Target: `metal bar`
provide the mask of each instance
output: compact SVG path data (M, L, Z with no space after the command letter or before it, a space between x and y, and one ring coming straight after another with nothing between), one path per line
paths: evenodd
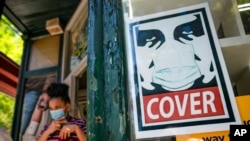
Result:
M60 82L63 80L61 78L62 74L62 65L63 61L62 63L63 59L62 60L63 56L63 43L64 35L63 33L60 37L60 44L58 45L60 45L59 49L58 64L57 77L57 81Z
M4 15L19 29L23 34L25 34L29 33L29 31L27 27L19 20L21 19L18 19L18 18L5 4L3 11Z
M88 121L87 125L88 133L88 141L110 140L115 141L125 141L129 140L129 128L127 110L126 87L124 67L125 63L124 50L124 42L122 10L122 2L119 0L109 0L99 1L89 0L89 17L88 53L88 64L87 73L88 77L87 82L88 88L87 92L88 104Z
M103 92L104 88L104 67L103 58L104 60L103 53L103 19L102 12L103 0L89 0L88 5L89 14L88 21L88 55L87 78L87 91L88 103L87 108L88 106L87 125L87 141L98 141L102 140L103 141L107 139L107 132L105 129L105 113L103 109L105 109L104 100L105 100Z
M24 51L21 65L19 75L19 80L17 88L16 100L14 114L13 120L12 127L11 135L13 139L13 141L19 141L20 134L20 130L22 117L23 105L25 90L25 78L24 74L28 67L30 52L31 42L29 37L27 36L29 35L23 35L24 41Z
M104 39L103 43L104 47L104 61L105 83L105 89L104 93L105 97L105 113L106 118L105 125L107 125L106 129L108 134L107 141L126 141L130 140L129 137L129 128L127 110L127 100L126 83L125 78L126 80L124 69L125 65L124 48L125 50L124 43L124 39L122 9L122 4L121 0L104 0L103 11L104 22L103 27Z
M32 76L36 76L52 73L57 71L61 68L57 66L53 66L53 67L44 68L36 70L28 71L24 73L25 78L32 77ZM56 76L60 78L57 79L59 79L61 78L58 76ZM61 80L57 80L59 81ZM58 74L59 76L59 73Z

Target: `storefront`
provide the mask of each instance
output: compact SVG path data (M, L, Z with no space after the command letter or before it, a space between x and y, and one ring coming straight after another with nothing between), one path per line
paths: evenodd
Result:
M35 108L28 110L24 107L33 107L37 104L43 107L43 95L41 91L46 88L46 84L53 82L64 82L70 86L70 95L72 106L71 114L87 120L87 135L89 141L105 140L180 141L195 141L214 140L229 141L229 128L231 124L249 124L250 116L250 109L246 104L249 99L250 89L248 85L250 78L249 68L250 48L250 25L248 19L250 12L247 8L250 1L230 0L194 0L184 1L160 0L154 1L146 0L100 1L88 1L82 0L77 7L64 29L64 34L50 35L26 39L26 57L24 57L23 75L20 80L19 97L24 100L20 102L21 108L17 108L15 118L24 121L13 132L13 136L19 135L22 140L35 139L44 124L51 121L46 107L41 114L38 121L32 121L32 115L36 111Z

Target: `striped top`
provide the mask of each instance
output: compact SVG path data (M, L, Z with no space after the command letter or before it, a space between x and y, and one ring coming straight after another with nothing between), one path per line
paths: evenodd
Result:
M56 131L49 136L47 141L79 141L79 140L75 133L71 133L70 137L69 137L66 139L61 139L59 136L60 131ZM69 117L68 123L70 124L74 124L78 125L83 132L86 133L86 123L83 119L79 119L74 117ZM41 131L40 136L47 130L50 124L46 125L45 125L43 130Z

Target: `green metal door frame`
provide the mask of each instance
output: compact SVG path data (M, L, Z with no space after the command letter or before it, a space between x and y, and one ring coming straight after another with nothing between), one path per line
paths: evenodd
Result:
M19 80L17 88L16 100L15 105L14 113L12 125L12 129L11 134L13 141L19 141L21 137L20 136L20 132L22 117L21 117L23 110L24 96L25 86L25 78L24 74L28 67L29 57L31 45L31 41L28 35L26 34L24 35L23 36L24 44L22 61L21 64L19 75Z
M89 9L88 30L88 60L87 75L88 111L87 134L88 141L126 141L130 140L129 127L126 84L125 65L125 52L124 41L122 4L121 0L89 0L88 5Z

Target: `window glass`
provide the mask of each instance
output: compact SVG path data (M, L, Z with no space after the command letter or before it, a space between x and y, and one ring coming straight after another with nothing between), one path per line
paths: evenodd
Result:
M82 18L76 26L76 27L71 33L71 38L70 53L71 51L70 58L70 71L72 71L80 62L86 55L87 47L87 32L86 19Z
M14 109L16 94L16 88L18 84L19 66L20 66L23 54L23 43L22 34L12 23L6 16L2 14L0 17L0 71L0 95L1 103L0 101L1 108L0 112L1 122L0 120L1 127L1 131L3 127L4 128L6 129L8 133L10 133L12 129L12 125L14 113ZM1 139L3 138L1 134ZM1 7L2 9L2 4Z
M155 1L147 0L123 0L123 8L125 25L126 47L128 79L129 86L128 91L132 133L133 139L146 141L151 140L164 140L178 141L201 139L205 140L210 134L202 134L199 130L204 129L206 125L212 125L213 115L209 121L205 119L210 116L209 112L200 120L204 127L200 127L197 123L200 117L193 113L194 103L204 103L198 100L192 101L192 96L193 92L203 88L213 88L217 87L222 101L214 105L217 113L222 109L226 111L217 114L221 117L227 113L235 113L236 123L241 123L239 111L235 100L235 96L242 95L250 95L250 89L246 88L249 83L249 61L250 55L248 49L250 45L247 28L248 24L243 19L243 15L237 6L238 4L236 0L191 0L187 1L175 0L159 0ZM225 121L229 116L225 117L224 122L227 127L222 129L215 120L213 130L223 131L219 134L227 138L229 126ZM198 70L194 68L185 69L188 65L196 66ZM204 12L200 6L206 4ZM216 107L216 105L228 105L225 107ZM229 106L235 110L225 108ZM201 133L198 139L198 135L191 135ZM204 106L201 111L206 111ZM191 134L187 134L184 130L188 131ZM229 100L232 104L226 104ZM191 129L187 127L195 126ZM225 99L226 96L231 100ZM186 116L189 111L191 114Z
M52 74L48 74L44 75L30 77L26 79L25 87L24 100L21 125L20 134L21 135L23 140L35 140L40 135L41 131L45 125L49 123L51 120L49 113L48 100L49 102L49 96L46 91L49 85L52 83L56 82L56 76L53 72Z
M59 35L57 36L53 36L35 40L32 42L32 46L31 51L29 63L29 71L34 70L51 67L56 66L58 65L60 42L60 37Z
M250 34L250 17L249 19L250 15L250 0L237 0L238 6L238 7L243 24L244 28L244 29L246 33L246 34Z
M77 115L78 117L86 120L87 118L87 73L86 70L83 74L77 77L76 78L76 84L77 82L76 87L77 85L76 90L76 106L75 104L77 111Z

